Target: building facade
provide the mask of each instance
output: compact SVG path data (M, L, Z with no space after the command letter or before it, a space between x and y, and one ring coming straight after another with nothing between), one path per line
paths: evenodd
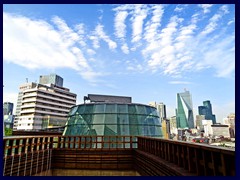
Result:
M176 116L172 116L170 119L170 133L173 134L177 134L177 121Z
M136 136L140 135L147 136L162 137L162 129L159 117L156 108L147 105L132 103L127 103L119 101L112 102L105 96L106 99L105 102L93 102L81 104L73 107L68 115L68 119L63 135L101 135L106 136L125 135Z
M198 106L198 109L199 115L204 115L206 120L212 120L213 124L216 124L216 118L214 114L212 114L212 106L209 100L205 100L207 101L203 101L203 106Z
M165 120L167 118L166 109L166 105L165 104L161 102L162 103L150 102L149 105L153 107L157 108L157 110L159 114L160 119L162 122L164 118Z
M229 129L230 127L230 132L231 138L235 138L235 113L231 113L227 116L228 117L223 119L223 123L224 125L228 125Z
M55 74L51 74L49 75L41 75L39 79L39 83L42 84L55 84L57 86L62 87L63 85L63 78Z
M163 119L162 122L162 130L163 138L168 139L170 138L170 133L171 135L170 130L170 120L168 119Z
M4 102L3 107L3 114L6 115L13 115L13 103L9 102Z
M205 130L204 129L202 122L202 120L205 120L205 115L196 115L196 128L201 131Z
M76 105L76 94L72 93L68 88L58 86L54 84L46 84L28 83L20 86L20 90L18 100L18 107L16 115L14 122L14 126L13 130L30 130L43 129L52 127L63 126L65 125L67 119L67 115L69 111L72 106Z
M190 128L188 129L194 128L194 124L193 111L192 99L191 95L189 91L186 91L182 93L177 93L177 111L176 109L177 127L180 128Z
M14 107L13 103L9 102L4 102L3 107L3 117L4 127L9 128L11 128L12 130L13 126L14 117L13 112L13 105Z

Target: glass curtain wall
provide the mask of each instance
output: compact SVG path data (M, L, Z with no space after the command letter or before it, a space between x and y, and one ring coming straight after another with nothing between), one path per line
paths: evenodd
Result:
M71 109L68 115L68 119L66 125L63 135L68 136L91 135L114 136L118 135L121 136L135 136L139 135L144 136L158 137L162 137L162 131L160 121L156 108L145 105L137 104L128 104L106 103L92 103L90 104L83 104L75 106Z

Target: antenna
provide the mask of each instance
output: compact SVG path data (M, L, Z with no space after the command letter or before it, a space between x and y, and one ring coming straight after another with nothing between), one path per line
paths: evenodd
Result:
M26 78L26 83L28 83L28 78Z

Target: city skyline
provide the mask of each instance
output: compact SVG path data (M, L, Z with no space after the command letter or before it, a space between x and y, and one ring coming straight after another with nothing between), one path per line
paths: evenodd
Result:
M163 5L135 5L131 4L113 5L42 5L8 5L4 4L3 11L3 101L13 102L16 108L18 88L23 82L38 82L39 76L54 73L64 78L63 86L70 88L72 92L77 93L77 104L83 103L83 97L88 94L99 94L128 96L132 97L134 103L147 104L152 101L162 102L166 105L167 117L175 116L176 98L177 93L182 93L186 87L192 95L194 120L198 112L198 108L206 99L211 101L213 111L216 116L217 122L222 122L222 118L227 117L231 112L235 113L235 9L235 5L227 4L199 5L195 4Z

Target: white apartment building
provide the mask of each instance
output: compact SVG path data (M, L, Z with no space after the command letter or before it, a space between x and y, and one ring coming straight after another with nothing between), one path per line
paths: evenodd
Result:
M34 130L47 128L51 127L64 126L67 120L67 115L69 111L72 106L76 105L76 94L72 93L68 88L58 86L54 84L44 84L28 83L21 86L20 85L20 89L16 112L16 116L14 122L13 130Z

